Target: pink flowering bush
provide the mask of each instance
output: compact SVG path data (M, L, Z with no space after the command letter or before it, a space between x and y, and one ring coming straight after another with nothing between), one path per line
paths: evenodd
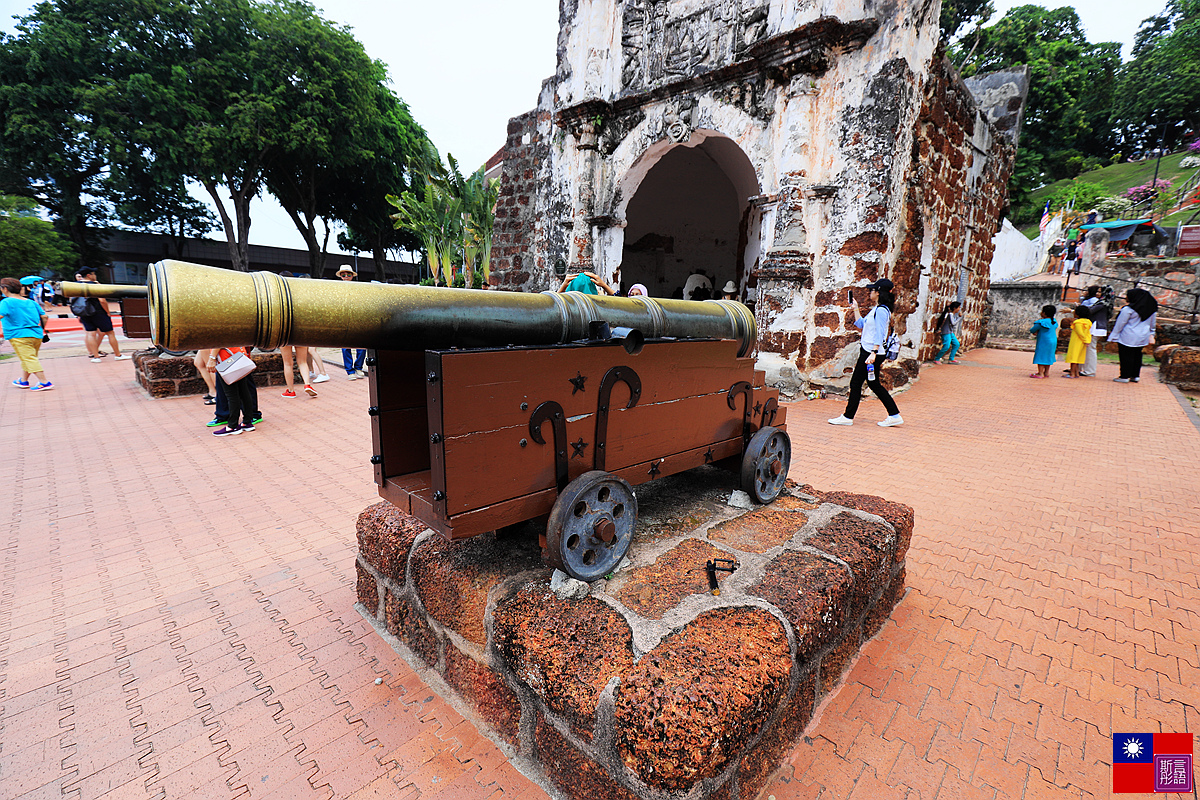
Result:
M1200 154L1200 139L1197 139L1190 144L1187 149L1191 153L1195 153Z
M1142 202L1170 189L1173 182L1169 179L1159 179L1141 186L1133 187L1127 190L1124 196L1130 199L1134 204Z

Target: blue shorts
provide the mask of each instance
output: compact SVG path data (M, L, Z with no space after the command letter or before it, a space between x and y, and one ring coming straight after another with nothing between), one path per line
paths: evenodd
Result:
M113 331L113 326L111 318L107 313L102 312L98 314L88 315L78 317L84 326L85 331L94 331L98 330L105 333Z

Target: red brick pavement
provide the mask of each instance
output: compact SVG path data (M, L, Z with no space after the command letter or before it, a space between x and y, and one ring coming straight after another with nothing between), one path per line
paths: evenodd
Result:
M153 401L139 394L128 362L95 364L49 352L46 367L57 390L37 395L6 386L18 370L13 358L0 363L0 426L5 447L0 482L11 490L0 561L0 797L529 798L546 796L401 661L354 611L354 519L376 496L371 483L366 385L336 376L315 400L260 392L266 422L254 433L217 440L203 426L208 410L195 399ZM1196 476L1200 467L1200 435L1173 395L1150 374L1141 385L1112 384L1115 367L1102 364L1098 380L1029 380L1028 354L984 350L966 354L968 364L930 369L900 401L905 427L878 429L879 405L867 402L851 429L825 424L840 408L835 401L800 403L789 409L794 477L819 487L875 493L913 505L917 513L905 599L850 673L842 690L763 795L785 798L1107 797L1111 731L1196 731L1200 677Z

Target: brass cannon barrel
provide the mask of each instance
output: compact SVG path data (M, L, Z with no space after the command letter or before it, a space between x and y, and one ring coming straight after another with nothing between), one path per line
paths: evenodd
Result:
M100 284L72 282L62 282L61 287L62 294L67 297L93 297L114 299L148 297L148 287L140 285Z
M151 333L155 344L174 351L251 343L267 350L285 343L324 347L356 347L395 350L554 344L587 339L593 322L604 321L614 328L635 328L647 338L706 338L739 340L739 355L748 355L756 344L753 314L740 302L722 300L702 302L638 297L627 298L546 292L540 294L283 278L271 272L241 273L166 259L150 266L148 279Z

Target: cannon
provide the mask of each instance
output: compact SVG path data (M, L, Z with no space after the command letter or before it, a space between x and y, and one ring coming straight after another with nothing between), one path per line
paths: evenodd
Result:
M268 350L283 344L367 348L374 476L381 496L450 540L468 537L545 517L542 545L545 562L587 582L612 573L630 547L637 521L636 485L710 463L738 471L743 488L759 503L773 502L784 487L790 463L790 444L776 390L764 388L752 357L756 330L750 310L738 302L601 297L574 293L527 293L290 279L267 273L238 273L170 260L151 265L148 278L150 326L155 344L172 350L252 344Z

